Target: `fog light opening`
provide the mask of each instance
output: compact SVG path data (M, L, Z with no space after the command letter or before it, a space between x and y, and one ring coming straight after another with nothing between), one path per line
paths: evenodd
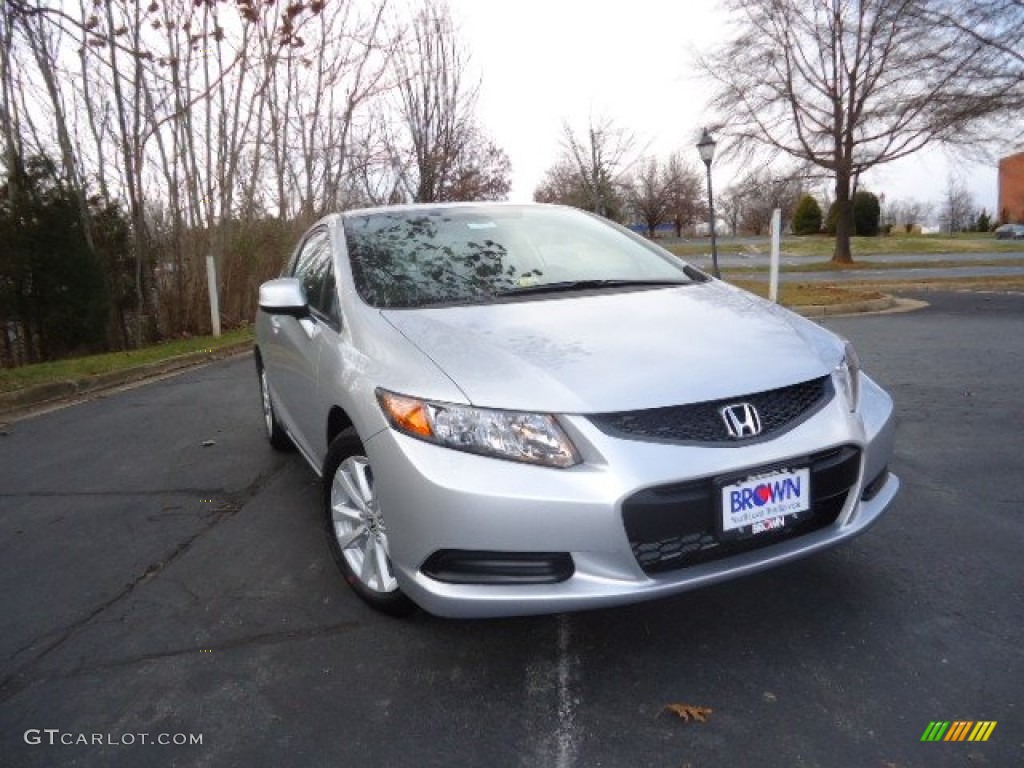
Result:
M430 556L421 568L423 573L434 580L456 584L518 585L529 584L555 584L569 579L574 574L574 565L570 553L477 551L465 550L441 550Z

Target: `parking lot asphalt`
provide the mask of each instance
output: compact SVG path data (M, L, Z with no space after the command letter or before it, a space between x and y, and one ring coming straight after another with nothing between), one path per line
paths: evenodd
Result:
M448 621L420 613L405 621L379 616L363 606L339 579L319 527L316 478L296 454L274 454L263 439L252 360L231 360L13 424L0 435L0 760L3 766L701 766L1011 766L1024 757L1024 568L1020 555L1024 541L1024 397L1024 294L927 293L931 307L912 313L831 319L825 324L854 340L867 370L894 394L900 423L894 469L904 486L889 514L864 536L844 547L770 572L660 601L613 610L512 620ZM996 721L988 742L920 742L930 721ZM684 722L663 709L671 703L711 708L706 722Z

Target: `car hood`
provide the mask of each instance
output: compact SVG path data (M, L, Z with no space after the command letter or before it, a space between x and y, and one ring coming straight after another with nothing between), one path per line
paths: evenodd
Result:
M770 389L828 374L842 352L835 337L811 323L741 291L716 282L677 287L581 294L568 293L493 304L420 309L382 310L382 315L447 374L474 405L515 410L569 413L592 413L634 410L737 396Z

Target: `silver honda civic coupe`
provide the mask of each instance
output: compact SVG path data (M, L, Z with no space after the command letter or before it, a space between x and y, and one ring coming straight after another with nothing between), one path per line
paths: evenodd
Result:
M875 522L897 494L898 480L888 469L894 441L893 400L862 371L852 345L812 322L707 275L626 229L581 211L556 206L469 203L359 209L326 217L304 235L281 277L260 286L255 354L267 435L275 448L296 447L322 479L322 513L329 546L346 581L370 606L398 615L418 606L440 616L475 617L547 613L603 607L662 597L781 564L850 539Z

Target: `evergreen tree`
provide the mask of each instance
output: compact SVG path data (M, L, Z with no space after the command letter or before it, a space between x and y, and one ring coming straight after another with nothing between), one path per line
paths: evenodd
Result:
M868 191L860 190L853 197L854 235L873 237L879 235L880 213L880 204L877 196Z
M53 163L46 157L34 157L27 162L19 184L12 185L8 177L0 187L0 318L18 323L23 332L28 360L47 360L72 353L98 350L104 345L109 307L107 288L102 268L90 250L82 231L77 203L73 193L58 183Z
M816 199L810 195L804 195L799 201L793 214L792 227L794 234L801 235L817 234L822 228L822 211Z

